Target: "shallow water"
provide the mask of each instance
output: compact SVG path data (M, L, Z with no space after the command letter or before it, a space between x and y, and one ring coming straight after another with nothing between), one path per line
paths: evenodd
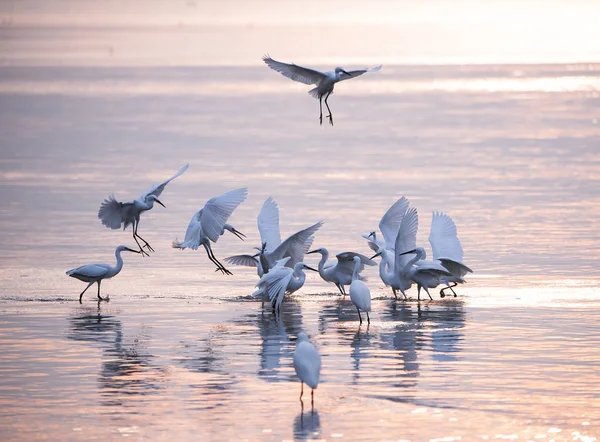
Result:
M0 224L3 236L0 258L0 426L3 440L84 440L126 437L137 439L398 440L593 440L600 432L598 372L600 320L597 218L600 214L599 69L596 65L548 65L544 66L412 67L388 66L375 76L341 84L330 101L336 126L318 126L318 104L300 88L264 68L81 68L0 67L0 187ZM373 268L367 271L374 301L371 326L359 326L353 305L312 274L302 290L285 302L280 320L248 297L257 279L252 269L232 268L234 276L217 275L203 252L173 250L169 242L184 235L190 216L211 196L246 185L251 193L229 221L248 236L246 242L224 235L213 249L219 258L248 251L259 242L255 219L268 194L279 202L282 237L325 218L313 245L334 251L369 251L359 234L374 229L384 211L401 195L406 195L421 214L418 242L426 246L432 209L448 212L456 222L468 265L475 270L456 298L417 302L413 290L409 301L394 302ZM65 276L65 270L89 262L113 262L115 245L132 243L130 232L109 231L95 218L100 201L111 193L130 200L189 161L191 169L167 187L161 198L167 208L157 207L143 216L139 232L157 249L150 259L126 254L123 272L102 286L112 301L97 305L93 288L77 303L83 284ZM305 329L323 356L322 382L316 392L314 411L306 397L302 411L291 359L296 334Z

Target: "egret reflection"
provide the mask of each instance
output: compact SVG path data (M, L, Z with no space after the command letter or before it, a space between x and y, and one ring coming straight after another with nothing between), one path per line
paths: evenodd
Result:
M317 409L311 408L305 411L302 402L301 411L293 420L293 427L294 439L295 441L318 440L322 439L321 434L321 426L320 417Z

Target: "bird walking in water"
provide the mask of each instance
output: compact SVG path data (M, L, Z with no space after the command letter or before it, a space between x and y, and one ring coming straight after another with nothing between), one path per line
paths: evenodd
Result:
M354 260L357 256L360 260L359 273L364 270L365 265L374 266L376 263L367 257L361 254L353 252L344 252L336 255L337 262L327 264L329 253L326 248L319 248L306 253L308 254L321 253L321 259L318 266L319 274L323 280L334 283L339 290L341 294L345 296L346 292L344 286L351 284L353 278ZM359 278L364 280L365 278L359 276Z
M314 345L309 341L308 337L304 332L300 332L297 337L296 348L293 354L293 363L295 371L301 383L300 401L302 401L303 391L303 385L306 383L311 389L311 405L314 405L314 391L318 386L320 378L321 358L319 353Z
M100 291L101 281L104 279L109 279L117 275L121 270L123 266L123 260L121 256L121 251L128 251L136 253L140 253L140 251L131 249L123 245L119 245L115 251L117 262L115 266L101 263L97 264L88 264L67 271L66 274L81 281L89 283L79 296L79 302L82 303L82 297L89 287L97 282L98 290L97 296L100 301L108 301L109 299L107 295L104 299L100 295Z
M122 225L124 230L131 224L133 231L133 237L137 244L142 255L150 256L143 248L144 246L150 251L154 251L150 244L138 234L138 228L141 214L146 211L152 209L155 201L165 208L163 203L158 198L161 194L168 183L183 174L189 168L189 162L179 170L175 175L159 184L154 186L135 200L128 202L120 202L115 199L114 194L110 196L102 202L98 213L98 217L105 226L112 229L119 229ZM144 243L143 247L138 240L138 239Z
M264 306L264 296L267 295L272 306L274 312L279 313L282 302L286 293L292 293L300 289L304 284L306 276L303 270L307 269L317 272L317 270L308 266L302 262L296 263L293 268L286 267L286 263L292 258L288 257L279 261L268 273L264 274L257 284L258 289L251 296L262 296Z
M187 228L184 241L173 241L172 247L181 249L190 248L196 251L201 244L204 247L209 258L217 267L217 271L230 275L233 274L222 265L214 255L210 242L216 243L220 236L227 230L242 240L246 236L226 222L233 212L247 197L248 192L247 188L242 188L225 193L220 196L209 199L202 209L201 209L194 214Z
M359 315L360 325L362 325L362 318L360 312L361 310L366 312L368 325L370 322L369 312L371 311L371 300L370 291L366 284L359 279L359 273L362 264L360 256L355 256L353 260L354 266L349 292L350 292L350 298L357 309L358 315Z
M282 63L273 59L266 54L262 59L270 68L295 81L310 85L316 85L316 87L310 90L309 94L315 98L319 99L320 105L320 112L319 121L322 126L322 106L323 98L329 114L325 117L328 118L331 125L333 125L333 120L332 113L327 101L329 97L333 92L336 83L348 79L357 77L367 72L374 72L379 71L382 67L381 65L373 68L368 68L357 70L347 71L340 67L336 67L334 72L322 72L312 69L299 66L295 64Z

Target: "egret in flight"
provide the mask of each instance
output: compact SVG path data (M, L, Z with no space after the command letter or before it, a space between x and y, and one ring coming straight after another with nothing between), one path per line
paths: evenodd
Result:
M370 291L366 284L358 278L360 270L363 265L359 256L354 256L353 261L354 267L352 277L352 281L350 285L350 298L357 309L358 315L359 315L360 325L362 325L362 318L360 312L361 310L366 312L368 325L370 322L369 312L371 311L371 300Z
M340 67L336 67L334 72L322 72L308 68L302 67L295 64L282 63L273 59L266 54L262 59L270 68L295 81L310 85L315 85L316 87L310 90L309 94L320 101L320 114L319 121L322 126L322 104L323 98L329 113L328 118L331 125L333 125L333 117L327 101L329 97L333 92L335 83L352 78L357 77L367 72L374 72L379 71L382 67L381 65L373 68L368 68L357 70L347 71Z
M104 279L109 279L117 275L121 270L123 266L123 260L121 256L121 251L128 251L136 253L140 253L140 251L131 249L123 245L119 245L116 249L115 254L117 261L116 266L111 266L107 264L88 264L67 271L66 274L81 281L89 283L79 296L79 302L82 303L82 297L89 287L97 282L98 290L97 296L100 301L108 301L109 299L107 295L104 299L100 295L100 291L101 281Z
M368 234L361 235L368 241L369 247L376 252L386 253L388 261L393 265L395 244L399 228L404 215L409 205L409 201L403 196L388 209L381 219L379 224L379 228L384 238L377 237L376 231L372 231Z
M183 174L189 168L189 162L179 170L175 175L159 184L154 186L135 200L128 202L120 202L115 199L114 194L110 196L102 202L98 213L98 217L105 226L112 229L119 229L122 225L124 230L131 224L133 231L133 237L137 244L142 255L148 255L143 249L138 240L142 241L149 251L154 251L150 244L137 234L141 213L146 211L152 209L155 201L165 208L163 203L158 198L161 194L168 183Z
M220 196L209 199L202 209L198 210L193 216L189 224L186 232L184 241L180 242L177 240L172 243L172 247L181 249L190 248L196 251L201 244L204 247L209 258L223 274L232 274L215 257L211 247L211 242L216 243L220 236L227 230L234 234L239 238L243 240L244 235L226 222L233 212L247 197L248 192L247 188L242 188L225 193Z
M234 265L240 265L253 267L257 267L259 278L269 272L272 267L280 260L289 256L290 260L286 261L286 266L292 268L298 263L303 261L304 256L310 248L314 239L314 235L319 228L323 225L323 221L320 221L315 224L292 235L282 242L279 227L279 214L278 205L272 197L268 197L264 203L257 219L258 228L261 236L262 247L258 248L259 253L252 255L237 255L229 257L224 260Z
M300 400L302 400L304 383L311 388L311 404L314 404L314 390L318 387L320 376L321 362L321 358L315 346L309 341L308 337L304 332L300 332L297 337L296 348L293 354L293 363L295 371L301 383L301 389Z
M440 297L445 297L444 291L448 289L453 293L455 298L457 296L453 289L458 284L465 283L464 276L473 271L462 262L463 258L463 250L457 235L457 229L455 224L451 217L444 213L440 212L433 212L432 221L429 238L433 254L433 260L441 263L451 274L451 276L442 277L442 282L448 285L440 290Z
M274 312L279 313L282 302L286 293L290 294L300 289L304 284L306 276L303 270L307 269L317 272L317 270L308 266L302 262L296 263L293 268L286 267L286 263L292 258L288 257L278 261L276 264L269 272L264 274L257 284L258 289L251 296L262 296L264 301L264 296L267 295L272 306Z
M371 266L377 264L367 257L361 254L353 252L344 252L336 255L337 263L330 263L326 264L329 256L329 251L325 248L319 248L306 253L308 254L321 253L321 259L318 266L319 275L326 281L334 283L339 290L341 294L345 296L346 292L344 286L351 284L353 276L354 264L354 258L358 257L361 263L359 269L359 273L364 270L365 265ZM362 281L366 278L359 276Z

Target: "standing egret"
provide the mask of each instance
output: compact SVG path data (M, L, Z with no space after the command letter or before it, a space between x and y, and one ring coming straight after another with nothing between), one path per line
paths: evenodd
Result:
M297 337L296 348L293 354L293 363L295 371L301 383L301 388L300 401L302 400L304 383L311 388L311 404L314 404L314 390L318 387L320 376L321 362L321 358L315 346L308 340L308 336L303 332L300 332Z
M418 300L420 300L420 291L422 287L431 299L433 299L430 294L428 288L437 287L445 277L452 275L442 265L434 262L425 260L426 255L425 250L421 247L417 247L416 249L410 250L399 255L415 254L415 257L408 262L403 270L404 277L416 283L418 288Z
M220 236L227 230L234 234L239 238L243 240L244 235L226 222L236 208L246 199L248 191L246 187L225 193L220 196L209 199L202 209L201 209L194 214L187 228L184 241L180 242L177 240L172 243L172 247L181 249L190 248L197 251L199 245L203 245L210 260L217 266L217 270L225 274L233 274L221 264L214 255L210 242L216 243Z
M121 251L128 251L136 253L140 253L140 251L131 249L123 245L119 245L115 251L117 262L115 266L111 266L107 264L88 264L67 271L66 274L81 281L89 283L79 296L79 301L81 304L83 295L91 285L96 282L98 287L98 291L97 296L99 300L109 301L108 294L104 299L100 295L100 287L102 279L110 279L119 273L123 266L123 260L121 256Z
M323 221L320 221L315 224L292 235L282 242L279 227L279 214L278 205L272 197L268 197L264 203L258 216L257 223L261 238L262 244L262 248L257 248L259 251L258 255L237 255L229 257L225 259L228 263L247 266L256 267L260 277L269 272L272 267L280 260L289 256L290 260L286 263L287 267L293 268L298 262L302 262L305 254L310 248L314 239L314 235L319 228L323 225Z
M353 260L354 266L349 292L350 292L350 298L354 305L356 306L360 321L360 325L362 325L362 318L359 312L362 310L366 312L368 324L370 324L369 312L371 311L371 300L370 291L366 284L358 278L360 270L363 265L359 256L355 256Z
M451 274L451 276L442 277L442 281L448 286L440 290L440 297L445 297L444 290L450 289L456 298L457 296L453 289L457 284L465 282L464 276L473 270L462 263L463 257L463 250L457 235L456 225L450 216L441 212L433 212L432 221L429 239L432 249L434 261L439 261Z
M340 67L336 67L334 72L322 72L308 68L302 67L295 64L289 64L276 61L266 54L262 59L270 68L295 81L310 85L316 85L316 87L310 90L309 94L320 101L320 114L319 121L322 126L322 100L324 99L329 115L325 116L329 119L331 125L333 125L332 113L328 105L327 101L329 97L333 92L335 83L352 78L357 77L367 72L375 72L380 70L382 66L351 71L346 71Z
M123 230L132 224L133 233L133 237L140 249L141 255L148 255L143 249L138 240L142 241L149 251L154 251L147 241L137 234L141 213L146 211L152 209L155 201L165 208L163 203L158 199L165 187L169 182L183 174L189 168L189 162L179 170L175 175L159 184L156 185L136 199L129 202L120 202L115 199L114 194L110 196L102 202L98 213L98 217L105 226L112 229L119 229L123 224Z
M329 251L325 248L319 248L306 253L308 254L321 253L321 259L318 266L319 275L326 281L334 283L340 291L343 296L347 295L344 286L352 283L352 278L354 266L354 258L358 257L361 262L359 272L363 272L365 264L371 266L377 264L364 255L353 252L344 252L336 255L337 263L333 263L325 264L329 256ZM359 276L360 280L364 278Z
M305 269L317 272L317 270L308 266L302 262L296 263L293 268L286 267L286 263L292 258L287 257L278 261L276 264L269 272L264 274L257 284L258 289L251 295L255 297L261 295L264 303L264 295L268 296L274 312L280 313L280 307L286 293L290 294L300 289L304 284L306 276L303 270Z

